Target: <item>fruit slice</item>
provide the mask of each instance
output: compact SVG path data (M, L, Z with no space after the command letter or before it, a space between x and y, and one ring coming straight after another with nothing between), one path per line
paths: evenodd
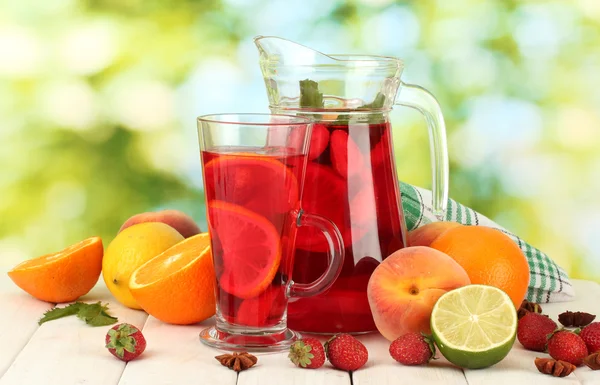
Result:
M347 208L348 202L346 185L345 181L330 168L313 162L309 162L306 167L304 193L302 203L303 209L308 213L319 215L333 221L343 235L345 247L350 244L351 238L348 231L344 231L346 226L344 226L345 219L344 210ZM328 250L326 239L321 232L317 228L310 226L298 227L296 242L296 247L306 251L325 252Z
M210 245L210 239L208 233L201 233L184 240L150 260L134 271L130 279L129 286L130 291L137 302L146 312L164 322L175 324L191 324L200 322L215 314L215 303L214 292L215 278Z
M468 285L446 293L440 297L433 309L431 317L431 329L436 343L441 353L451 362L460 367L474 369L488 367L501 361L509 352L515 340L517 325L517 315L512 301L508 295L498 288L484 285Z
M7 273L16 285L37 299L53 303L60 303L73 301L89 292L96 283L100 275L102 267L103 247L101 237L91 237L68 247L61 251L22 262Z
M297 178L285 165L273 157L255 154L238 154L221 156L207 163L204 169L204 177L207 185L215 186L219 193L224 196L218 197L231 203L243 206L248 209L264 215L274 212L279 213L289 212L299 199L299 190Z
M363 172L364 162L363 156L359 148L351 137L344 130L335 130L331 135L331 147L330 154L333 167L339 175L346 179Z
M280 321L285 307L284 288L278 286L276 287L270 287L258 296L253 298L247 299L242 302L238 308L234 323L240 325L257 327L262 326L273 325Z
M329 144L330 134L328 129L323 124L315 123L312 127L312 131L308 154L308 160L313 160L319 157L325 150ZM302 148L302 142L305 138L304 134L304 130L293 130L289 138L290 143L293 148Z
M208 204L209 223L213 236L216 236L219 246L219 251L215 250L217 260L222 259L222 272L218 278L220 287L227 292L237 297L245 299L255 297L265 290L273 279L279 267L281 256L279 234L273 224L263 217L241 206L221 201L214 201Z

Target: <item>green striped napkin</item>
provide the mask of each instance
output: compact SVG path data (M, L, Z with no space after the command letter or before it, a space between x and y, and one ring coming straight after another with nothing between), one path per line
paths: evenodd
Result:
M541 303L569 301L574 299L575 295L574 289L565 271L543 252L535 248L483 215L449 198L445 221L452 221L467 225L485 226L495 228L510 236L519 246L526 256L530 269L530 281L526 299L533 302ZM431 209L432 195L431 191L400 182L404 215L407 227L409 231L429 223L439 221Z

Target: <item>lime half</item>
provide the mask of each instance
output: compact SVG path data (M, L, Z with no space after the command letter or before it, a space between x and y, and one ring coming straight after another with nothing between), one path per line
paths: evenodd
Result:
M434 339L440 351L447 360L460 367L474 369L491 366L499 362L509 353L515 340L518 319L515 308L511 299L506 293L495 287L483 285L469 285L448 292L441 296L433 308L431 319L431 328Z

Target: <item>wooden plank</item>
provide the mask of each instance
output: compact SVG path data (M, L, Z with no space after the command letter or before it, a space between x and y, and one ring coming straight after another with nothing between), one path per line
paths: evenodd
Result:
M338 385L351 385L350 375L346 372L335 369L328 362L321 368L317 370L303 369L297 367L291 363L287 356L287 352L282 353L264 354L257 355L259 359L258 364L250 370L244 371L239 374L237 385L313 385L317 384ZM326 337L312 336L319 338L322 342L326 341Z
M462 370L452 365L448 362L438 353L440 359L432 361L428 366L405 366L400 364L393 360L389 354L389 342L378 333L359 337L369 351L369 362L361 369L352 373L353 385L387 385L410 384L430 384L463 385L467 383Z
M112 356L104 347L104 339L109 326L103 327L90 327L75 317L67 317L46 323L40 326L0 380L0 385L29 385L33 384L56 385L74 384L99 385L117 384L126 364ZM88 302L111 301L110 312L119 318L119 322L126 322L142 327L147 317L146 313L126 308L120 305L114 300L105 287L98 286L80 300ZM40 314L36 313L29 322L36 322Z
M237 373L223 366L213 358L223 352L209 348L199 341L199 332L213 321L190 326L169 325L150 316L143 329L143 333L147 341L147 349L144 355L128 364L118 385L164 385L171 384L175 385L189 384L236 385Z
M45 311L53 307L53 304L46 303L35 299L16 287L6 274L0 274L0 307L1 311L0 322L0 341L2 341L2 347L0 350L0 378L3 375L26 344L34 333L38 328L37 321Z
M492 367L481 370L465 370L464 372L469 384L484 385L502 385L506 384L515 385L530 385L538 383L543 383L544 385L561 384L570 385L581 384L576 376L572 374L564 378L559 378L541 374L536 368L534 364L535 357L550 357L544 353L538 353L525 350L517 341L509 354L503 361ZM576 372L583 369L577 368Z

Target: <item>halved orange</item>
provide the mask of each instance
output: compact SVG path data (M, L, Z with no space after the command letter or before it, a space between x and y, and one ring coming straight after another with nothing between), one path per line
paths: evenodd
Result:
M215 249L215 263L223 264L217 268L219 285L225 291L237 297L245 299L252 298L263 292L271 283L278 269L281 257L280 234L272 223L265 218L241 206L221 201L214 201L208 204L209 224L213 238L213 244L219 244Z
M207 185L214 186L220 196L210 198L222 199L234 204L240 205L250 210L263 215L279 214L288 212L297 204L299 197L299 186L298 181L294 173L274 156L241 153L233 155L221 155L207 163L204 169L204 177Z
M215 314L215 301L214 292L215 278L209 237L209 233L201 233L181 241L145 263L132 273L129 283L129 290L136 301L146 312L164 322L175 324L193 324L204 320Z
M95 285L100 275L102 267L103 247L101 237L92 237L72 245L59 252L52 253L22 262L13 268L8 274L15 284L34 297L40 300L53 303L71 302L88 293Z

